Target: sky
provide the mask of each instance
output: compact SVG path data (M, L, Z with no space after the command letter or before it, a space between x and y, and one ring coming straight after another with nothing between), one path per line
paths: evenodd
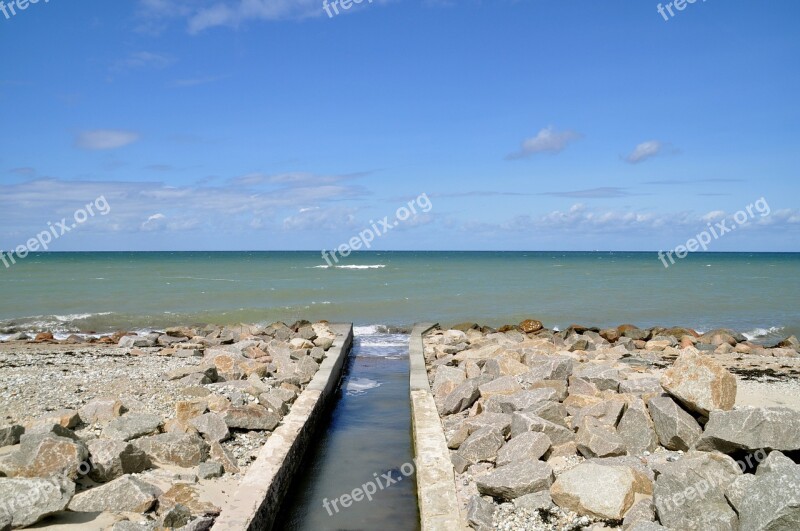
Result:
M5 0L0 25L0 249L15 249L45 230L55 235L47 245L53 251L267 250L331 250L386 218L393 228L369 244L380 250L668 250L719 223L737 226L709 243L709 251L800 251L800 109L797 98L800 93L800 4L795 0L704 0L659 14L657 1L531 0L463 1L364 0L329 16L321 0L42 0L23 9ZM415 201L417 213L397 221L398 209ZM730 219L738 210L748 215L745 224Z

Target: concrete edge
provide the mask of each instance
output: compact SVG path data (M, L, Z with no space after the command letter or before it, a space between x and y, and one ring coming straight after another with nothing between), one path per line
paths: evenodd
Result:
M438 325L429 323L422 323L414 326L409 344L410 382L413 439L416 462L416 472L421 531L448 531L466 529L461 516L455 483L455 474L442 425L429 384L424 356L423 335Z
M212 529L216 531L262 531L271 529L280 507L306 451L327 407L338 387L346 359L353 341L353 324L330 325L337 337L315 376L294 403L290 412L274 431L260 451L258 457L239 484L236 493L222 510Z

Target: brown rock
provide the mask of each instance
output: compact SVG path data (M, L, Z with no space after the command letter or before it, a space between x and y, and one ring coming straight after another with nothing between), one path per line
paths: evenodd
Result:
M665 372L661 379L661 384L667 392L676 398L688 408L701 414L707 416L710 411L719 410L727 411L732 409L735 403L737 391L736 377L712 359L690 352L685 352L675 361L674 365Z
M543 325L541 321L529 319L520 323L519 327L522 332L527 333L534 333L539 331L543 329Z
M166 511L178 505L184 506L194 515L215 516L220 514L220 508L210 502L202 501L199 490L193 485L183 483L174 485L166 492L158 497L159 511Z

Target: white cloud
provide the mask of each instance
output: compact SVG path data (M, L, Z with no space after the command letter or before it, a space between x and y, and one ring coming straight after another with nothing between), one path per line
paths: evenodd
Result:
M508 155L507 159L517 159L524 158L541 153L547 153L556 154L562 151L572 142L582 137L581 133L571 130L557 131L551 126L541 130L536 136L523 141L520 151Z
M660 154L665 146L662 142L655 140L648 141L638 144L634 150L624 159L631 164L637 164Z
M167 219L165 215L160 213L158 213L148 217L146 221L141 224L141 230L146 231L154 231L163 230L166 226L166 221Z
M90 150L107 150L120 148L136 142L141 136L137 133L132 131L104 129L79 132L75 141L75 145L80 148Z
M355 229L358 228L355 216L355 209L344 207L321 208L319 207L305 207L300 209L297 213L291 216L287 217L283 220L283 229L291 231L322 230Z

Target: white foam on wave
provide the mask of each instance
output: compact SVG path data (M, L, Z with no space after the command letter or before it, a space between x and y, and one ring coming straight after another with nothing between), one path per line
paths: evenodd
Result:
M368 390L380 387L382 383L366 378L356 378L348 381L345 387L346 393L351 396L361 395L367 392Z
M381 269L386 267L386 265L380 264L373 265L344 265L338 266L326 265L321 265L310 267L313 269L332 269L358 270L377 269Z
M747 339L751 341L755 339L766 337L772 335L777 334L783 330L783 327L771 327L767 329L763 328L757 328L747 332L743 332L743 334Z
M371 335L375 335L379 333L379 325L369 325L367 326L354 326L353 331L354 335L358 336Z

